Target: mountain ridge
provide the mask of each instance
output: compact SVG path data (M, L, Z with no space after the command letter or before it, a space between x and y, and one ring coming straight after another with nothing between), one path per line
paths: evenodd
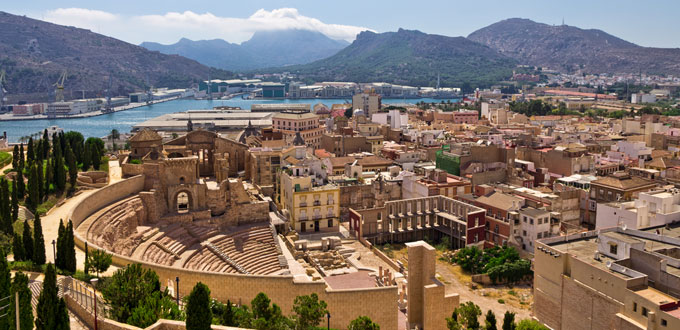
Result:
M680 48L666 48L644 47L617 37L598 29L583 29L578 27L565 25L550 25L520 18L510 18L487 26L471 33L467 39L486 45L518 61L523 64L546 67L568 72L605 73L637 73L641 71L652 74L680 73Z
M415 30L407 30L401 28L397 31L380 33L365 31L358 34L354 42L333 56L307 64L268 69L268 72L289 71L309 80L331 80L363 82L383 81L398 84L406 84L420 86L434 86L439 75L443 85L459 85L467 82L479 85L510 77L515 61L486 46L471 41L463 37L450 37L425 33Z
M230 43L222 39L202 40L191 40L183 37L176 43L167 45L150 42L142 42L140 46L167 54L178 54L196 60L201 63L212 66L232 70L252 70L266 67L290 65L307 63L333 55L349 44L345 41L334 40L316 31L297 29L288 29L284 30L258 31L248 40L240 44Z
M26 17L0 12L0 68L7 72L9 99L15 101L49 101L48 92L52 92L54 83L65 69L68 75L65 84L65 97L79 96L84 89L87 97L101 96L102 91L107 88L109 75L113 76L112 90L114 95L123 95L133 91L147 89L149 85L174 88L185 88L207 77L209 72L215 77L233 78L233 73L212 69L197 62L177 55L167 55L156 52L110 37L98 34L89 30L55 24Z

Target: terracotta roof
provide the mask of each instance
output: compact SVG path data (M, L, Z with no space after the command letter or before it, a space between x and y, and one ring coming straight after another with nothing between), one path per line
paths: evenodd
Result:
M162 140L162 137L155 131L149 128L144 128L129 139L130 142L138 142L153 141Z
M516 209L521 205L522 199L517 197L499 192L493 192L490 194L485 196L481 196L476 199L477 202L494 207L500 209L504 210L508 210L512 209L513 205L513 200L516 204Z
M636 176L624 175L616 173L615 174L591 182L591 186L594 185L599 185L606 186L623 190L629 190L633 189L642 188L646 186L655 185L652 181Z
M333 156L329 153L329 152L324 149L316 149L314 152L315 156L319 158L329 158Z

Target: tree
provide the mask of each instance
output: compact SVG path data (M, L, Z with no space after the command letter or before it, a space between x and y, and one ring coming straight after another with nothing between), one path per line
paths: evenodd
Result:
M37 171L37 165L33 165L29 167L28 196L26 202L27 207L35 214L38 206L40 202L39 189L39 185Z
M537 321L532 319L524 319L519 322L516 327L516 330L547 330L549 329Z
M220 317L220 322L222 325L229 326L236 326L235 320L234 309L230 301L231 300L228 300L224 307L224 308Z
M23 244L18 234L19 233L14 232L12 242L13 240L13 245L12 247L14 259L16 261L22 261L26 259Z
M259 293L251 302L252 312L252 320L249 327L260 330L271 329L285 329L288 327L293 327L289 319L283 316L279 306L275 304L270 304L271 300L263 293ZM239 326L243 327L245 326L239 323Z
M44 189L45 195L47 195L51 192L51 188L53 181L54 172L51 158L47 158L46 163L45 172Z
M77 264L76 257L75 246L72 221L70 219L66 226L64 233L65 240L64 243L64 253L65 259L64 269L72 273L76 273Z
M13 148L12 169L17 170L19 166L19 146L17 145L16 144Z
M159 318L177 320L181 318L181 312L166 290L165 292L155 291L150 295L146 296L140 304L131 311L131 316L127 319L127 323L141 328L145 328L155 323Z
M65 261L66 257L64 248L66 239L65 234L66 229L63 223L63 219L60 219L60 224L59 224L57 240L56 246L56 255L55 266L59 269L65 269Z
M372 321L369 316L359 316L359 317L351 321L348 327L348 330L380 330L380 326Z
M38 191L39 201L39 205L43 201L46 195L45 191L44 180L44 170L42 161L36 161L36 172Z
M54 174L55 190L60 192L64 190L66 185L66 173L64 167L64 162L61 149L61 143L53 143L53 147L52 162L54 170ZM53 141L55 141L56 137L53 137Z
M32 260L35 265L42 265L46 263L45 247L40 215L36 213L34 221L33 238L34 247L33 252L33 256Z
M29 282L28 276L27 276L21 272L17 272L12 283L10 298L10 304L8 310L8 315L16 316L16 302L15 298L17 291L19 294L19 314L20 330L33 330L33 315L31 303L32 294L28 286ZM10 329L17 330L17 327L15 317L9 317Z
M481 314L481 308L475 304L471 300L465 303L458 306L455 310L458 317L458 321L461 325L465 325L466 329L479 329L480 325L478 319Z
M24 156L24 150L23 143L20 144L19 153L19 167L17 168L17 172L18 171L24 168L25 163Z
M12 181L11 206L11 213L12 223L16 221L18 218L19 205L18 190L16 181Z
M15 180L17 183L17 191L18 197L20 200L24 198L25 194L25 185L23 173L23 168L21 168L17 170L17 175Z
M0 249L0 297L4 298L10 296L11 292L11 275L9 267L6 256L4 250ZM9 329L9 321L7 316L3 317L0 317L0 329ZM7 304L0 301L0 306L4 306Z
M497 330L497 321L495 315L492 310L488 310L488 311L485 317L485 330Z
M317 326L323 319L327 312L327 304L324 300L319 301L317 293L312 293L311 295L297 296L294 301L293 312L295 313L294 320L296 324L296 329L312 329Z
M87 148L84 148L84 153L82 159L83 157L82 164L82 170L84 171L88 171L91 166L92 156L91 151L89 147L85 147Z
M62 298L58 298L58 290L56 282L56 270L51 263L46 266L45 278L36 309L37 315L35 325L37 330L53 330L70 329L68 313L65 303Z
M97 277L99 277L99 274L105 272L110 266L112 262L112 255L101 250L96 249L88 253L86 264L87 271L94 271L97 273Z
M71 148L67 145L66 154L66 163L68 168L69 180L69 193L73 193L75 190L78 170L75 156Z
M44 160L48 159L50 149L48 132L46 128L43 132L43 136L42 140L43 144L42 153L42 158L40 159Z
M210 306L210 290L205 284L198 282L194 287L189 295L186 310L186 326L187 330L211 330L212 313Z
M514 319L515 319L515 313L510 312L506 311L504 315L502 330L515 330L516 326Z
M110 316L115 320L119 322L127 322L131 316L134 309L142 304L153 292L160 291L160 284L158 276L154 271L144 269L138 264L132 264L116 271L102 291L103 297L110 306Z
M99 170L101 162L101 151L97 146L96 144L92 143L90 146L91 159L92 165L95 170Z
M2 231L8 234L11 234L13 230L12 225L12 209L10 199L10 194L7 180L3 178L0 178L0 217L2 228L1 226Z
M24 220L22 237L25 260L33 260L33 254L34 244L33 242L31 230L29 225L28 220Z
M29 164L33 164L31 163L35 160L34 143L32 136L29 140L27 148L27 160Z
M120 134L118 130L113 128L110 134L110 138L112 141L112 150L115 151L116 151L116 140L120 138Z

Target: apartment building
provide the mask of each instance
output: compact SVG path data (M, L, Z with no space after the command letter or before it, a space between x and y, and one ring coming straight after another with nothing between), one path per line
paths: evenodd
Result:
M339 204L340 198L340 188L332 184L315 185L313 178L315 174L308 167L300 166L291 166L282 171L280 179L280 208L288 217L291 228L300 233L337 231L339 227L340 208Z
M292 143L298 133L302 138L307 146L317 148L321 145L321 136L324 128L319 126L319 116L308 111L301 111L287 110L275 114L272 118L272 125L275 131L279 131L283 133L284 138L288 143Z
M374 114L378 112L381 108L381 101L382 97L380 95L373 93L357 93L352 98L352 108L355 110L359 109L364 110L364 114L369 118Z
M537 240L534 261L534 317L552 329L590 329L594 330L617 329L680 329L680 248L680 226L676 224L640 230L618 227L607 228L565 236Z

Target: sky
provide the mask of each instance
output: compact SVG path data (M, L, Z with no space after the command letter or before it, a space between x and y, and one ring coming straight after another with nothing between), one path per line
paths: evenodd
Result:
M84 28L136 44L147 41L171 44L184 37L194 40L218 38L237 43L248 40L255 31L289 28L316 30L334 39L353 40L359 31L368 30L379 32L395 31L399 28L412 29L449 36L465 36L478 29L507 18L521 17L548 24L565 24L587 29L599 29L626 40L643 46L671 48L680 48L680 20L676 18L680 10L680 0L617 1L605 0L517 0L513 1L485 0L470 1L448 0L391 1L371 0L313 0L265 0L176 1L136 0L101 1L81 0L40 0L18 1L3 0L0 10L60 24Z

